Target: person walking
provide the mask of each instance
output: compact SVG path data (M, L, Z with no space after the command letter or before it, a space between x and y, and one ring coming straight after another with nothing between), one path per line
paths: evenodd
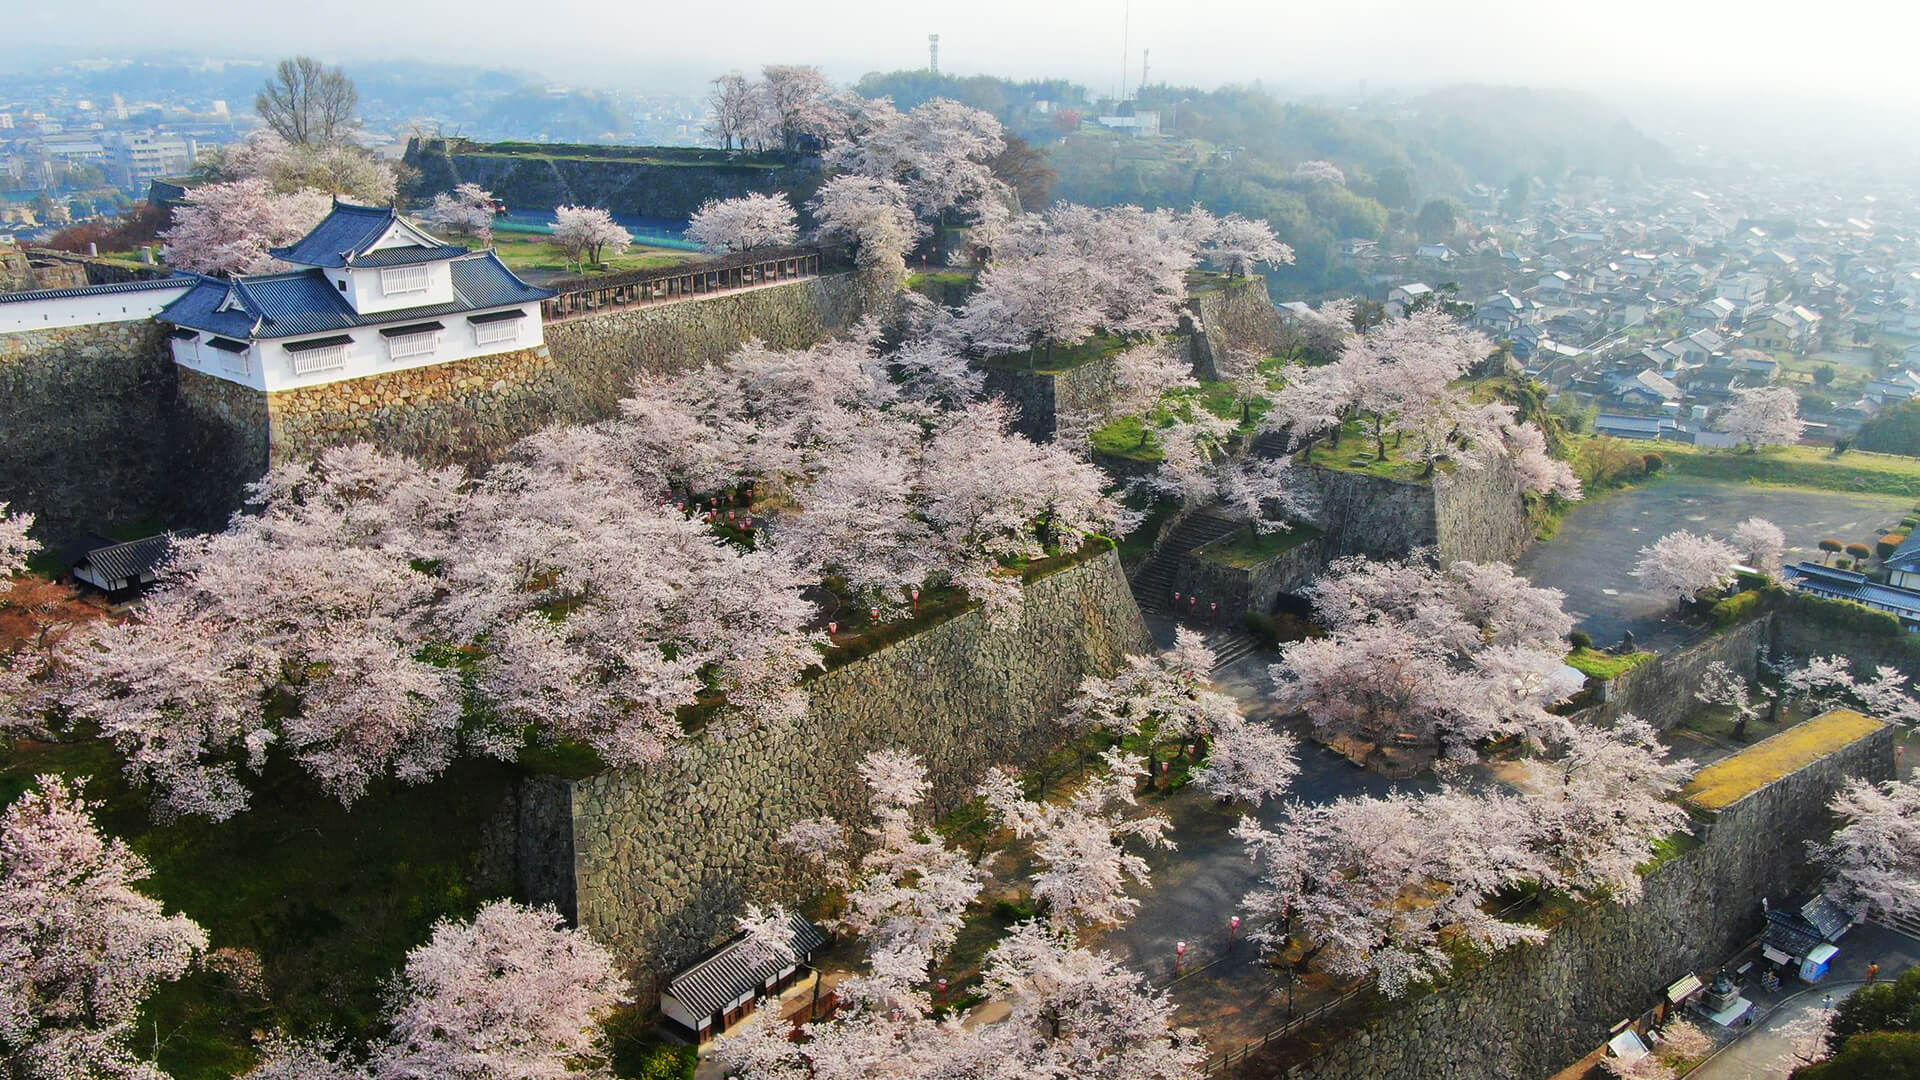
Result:
M1877 983L1880 966L1876 960L1868 965L1866 976L1866 985L1871 986Z

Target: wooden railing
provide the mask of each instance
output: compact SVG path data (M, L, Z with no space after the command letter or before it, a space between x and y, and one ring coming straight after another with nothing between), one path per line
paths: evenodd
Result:
M652 275L605 281L584 287L562 287L563 292L542 302L542 318L547 322L610 310L682 300L780 282L818 276L822 272L824 259L822 251L783 253L761 257L736 257L717 263L685 266Z

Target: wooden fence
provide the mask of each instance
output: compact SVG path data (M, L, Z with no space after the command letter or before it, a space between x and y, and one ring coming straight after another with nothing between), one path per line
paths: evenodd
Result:
M734 261L708 266L681 267L660 275L567 289L542 302L542 318L547 322L614 309L669 302L785 281L818 276L823 271L821 252L787 254L750 261Z

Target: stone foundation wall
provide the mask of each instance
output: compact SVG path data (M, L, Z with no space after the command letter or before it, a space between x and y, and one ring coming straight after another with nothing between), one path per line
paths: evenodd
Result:
M1662 730L1672 727L1704 707L1692 696L1701 685L1700 677L1708 665L1720 661L1751 683L1757 673L1759 649L1772 637L1775 615L1765 615L1734 627L1681 650L1659 655L1652 661L1608 681L1603 702L1581 712L1580 718L1590 723L1609 726L1621 715L1632 714Z
M1208 381L1220 378L1215 361L1216 352L1233 348L1256 349L1266 356L1278 351L1284 332L1284 324L1265 287L1264 278L1254 277L1196 290L1187 303L1182 329L1189 332L1189 352L1197 376Z
M931 808L940 813L966 797L990 765L1027 766L1062 737L1052 719L1085 675L1115 671L1124 654L1147 649L1144 625L1113 552L1029 584L1017 622L997 626L978 611L966 613L816 678L810 685L811 713L794 729L762 730L730 740L691 738L682 757L658 766L609 771L583 780L551 784L539 801L568 815L570 827L542 826L548 836L571 835L570 875L521 875L531 899L571 903L580 923L632 967L659 972L672 969L733 931L732 919L748 900L791 899L776 838L793 820L825 814L865 823L864 788L853 768L870 751L894 746L922 755L934 784ZM522 818L551 823L554 812L542 811ZM542 887L561 891L570 876L571 895L542 894Z
M1433 503L1439 554L1442 561L1511 562L1528 546L1534 536L1520 483L1510 461L1502 456L1478 469L1463 469L1435 476Z
M1035 441L1049 441L1055 436L1060 416L1077 412L1102 412L1114 396L1116 366L1115 357L1101 357L1057 373L1018 371L990 368L985 371L985 390L987 394L1004 398L1015 406L1018 415L1013 429Z
M1417 548L1437 545L1439 537L1432 486L1317 466L1302 469L1321 507L1321 526L1325 534L1323 550L1327 560L1356 554L1375 559L1400 558Z
M58 545L82 530L137 525L153 519L163 506L173 477L169 410L174 382L163 329L149 322L127 322L0 333L0 500L38 517L36 536Z
M1615 1023L1654 1006L1663 988L1689 972L1709 970L1762 927L1761 898L1783 900L1814 885L1817 877L1804 859L1805 841L1825 837L1832 827L1824 805L1847 777L1886 780L1893 770L1893 730L1884 727L1723 809L1706 827L1702 845L1657 867L1645 879L1645 895L1636 903L1586 905L1555 927L1547 943L1511 948L1421 997L1387 1004L1361 1030L1302 1054L1297 1045L1272 1050L1238 1071L1241 1077L1298 1080L1536 1080L1550 1075L1600 1046Z
M1319 537L1289 549L1251 567L1237 567L1206 558L1208 544L1182 557L1175 565L1173 590L1197 598L1200 610L1219 602L1222 622L1236 625L1248 611L1271 614L1280 595L1299 592L1320 575L1326 561Z

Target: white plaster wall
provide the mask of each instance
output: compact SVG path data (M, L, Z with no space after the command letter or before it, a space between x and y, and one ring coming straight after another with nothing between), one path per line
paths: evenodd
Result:
M167 305L186 293L195 282L191 279L184 279L178 288L107 292L64 298L0 303L0 333L36 330L104 323L138 321L151 318Z
M172 341L175 361L196 371L266 391L284 391L430 366L476 357L537 347L544 342L539 302L517 306L526 316L516 321L519 335L514 339L477 345L474 325L468 322L468 315L510 310L504 307L431 319L444 325L438 349L430 356L411 357L399 361L389 360L387 341L374 326L296 338L255 343L249 354L249 372L243 375L232 371L227 363L227 355L205 344L205 333L195 349L194 342ZM296 375L293 363L294 354L285 349L287 342L339 336L344 334L353 338L344 367Z

